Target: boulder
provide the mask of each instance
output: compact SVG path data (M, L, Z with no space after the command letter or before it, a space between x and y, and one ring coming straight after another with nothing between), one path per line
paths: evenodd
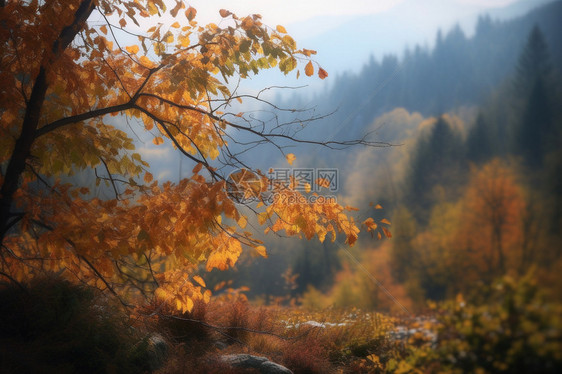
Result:
M232 354L228 355L224 355L220 357L221 362L233 367L248 369L257 369L262 374L292 374L292 371L287 368L283 366L268 360L266 357L258 356L247 354Z
M147 357L149 366L152 371L156 370L162 367L167 359L169 348L168 344L164 338L164 337L159 334L153 334L148 338Z

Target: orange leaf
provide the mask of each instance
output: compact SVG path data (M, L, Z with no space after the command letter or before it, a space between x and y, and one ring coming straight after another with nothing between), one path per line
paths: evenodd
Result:
M302 49L302 53L306 56L309 57L312 55L316 55L317 53L318 52L314 50Z
M193 174L197 174L202 168L203 164L202 163L198 163L193 169L192 172Z
M151 173L147 172L146 172L143 179L145 183L150 183L153 179L153 177Z
M387 229L385 227L381 227L384 233L387 238L391 238L392 236L391 232Z
M158 136L158 137L153 138L153 142L155 145L159 145L164 143L164 142L163 138Z
M328 73L322 68L319 68L318 75L320 79L326 79L324 78L328 77Z
M292 165L295 160L296 160L296 156L292 153L290 153L286 155L286 159L289 164Z
M308 76L312 76L314 73L314 69L313 65L311 61L309 61L306 66L305 69L305 74Z
M286 28L280 25L279 24L276 28L276 30L280 33L287 33L286 29L284 29Z
M195 8L191 7L190 7L186 10L185 14L188 20L191 21L194 19L197 13L197 10Z
M107 34L107 30L108 31L106 26L104 25L103 24L100 28L100 30L103 34Z
M383 219L379 222L384 223L390 225L391 225L391 222L385 218Z
M222 18L225 18L231 15L233 13L225 9L220 9L219 13Z
M197 275L194 275L193 278L193 280L201 286L204 287L206 287L206 285L203 279L201 279L203 278Z

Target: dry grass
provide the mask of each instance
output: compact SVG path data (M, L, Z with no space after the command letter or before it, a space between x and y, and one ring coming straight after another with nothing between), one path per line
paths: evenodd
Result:
M383 363L396 356L399 348L387 339L386 331L393 326L395 321L377 314L362 313L358 311L339 311L331 309L322 311L312 312L303 309L282 307L252 307L246 300L240 299L233 301L212 300L208 305L197 304L192 312L175 315L171 309L166 309L167 315L160 312L154 327L165 331L175 343L167 366L158 372L163 374L197 372L248 372L241 369L228 368L219 364L219 355L238 353L246 353L265 357L290 369L295 373L366 372L372 372L375 364L369 360L375 356ZM322 327L314 326L310 321L326 324ZM194 322L195 318L201 322Z

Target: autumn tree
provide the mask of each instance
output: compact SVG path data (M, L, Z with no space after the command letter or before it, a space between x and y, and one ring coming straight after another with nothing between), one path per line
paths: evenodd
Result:
M504 275L511 270L519 270L520 261L526 261L525 266L529 266L529 251L533 250L533 245L522 245L524 224L525 202L522 191L517 183L513 169L498 159L494 159L480 168L472 168L470 179L463 201L464 210L457 240L466 255L467 264L471 264L482 279L492 279Z
M195 9L177 0L169 10L163 0L61 0L27 1L0 1L0 32L3 51L0 57L0 278L18 281L45 271L56 271L68 278L79 279L120 296L132 288L156 294L184 310L190 310L195 299L209 299L210 292L196 270L201 263L207 269L224 269L236 262L245 245L266 256L262 243L245 230L248 219L235 201L241 197L259 197L271 184L277 193L298 197L300 192L272 182L243 163L231 147L236 144L246 147L296 141L325 146L371 144L363 140L322 142L297 138L290 125L255 123L251 117L235 110L235 103L252 99L264 101L260 94L252 96L239 93L239 82L263 69L278 67L285 75L303 65L305 75L328 76L311 58L315 51L299 48L281 25L273 29L263 24L260 15L241 17L221 9L221 24L198 25ZM308 203L287 205L280 198L268 204L258 201L251 207L266 231L283 232L290 236L335 240L337 233L343 233L349 246L355 242L359 228L338 203ZM169 143L195 166L191 175L175 184L155 182L142 155L136 152L132 132L147 131L156 145ZM63 182L63 176L93 170L97 183L106 184L115 193L112 199L98 199L91 194L91 186ZM129 128L116 126L111 117L126 118ZM233 180L226 177L232 168L244 169Z

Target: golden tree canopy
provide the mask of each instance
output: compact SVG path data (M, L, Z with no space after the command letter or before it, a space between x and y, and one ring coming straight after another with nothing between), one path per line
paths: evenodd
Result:
M272 29L263 24L260 15L239 17L226 10L219 11L224 22L202 26L196 22L196 10L180 0L173 3L156 0L81 0L9 1L0 1L0 32L3 51L0 57L0 131L1 237L0 276L15 281L43 271L61 271L65 276L85 280L119 295L134 285L142 291L153 291L175 303L179 309L189 310L197 298L209 299L210 293L195 272L200 263L208 269L224 269L236 262L245 244L266 255L262 243L245 230L247 220L228 192L229 182L215 162L221 155L234 166L242 165L229 151L229 142L236 142L235 133L255 135L257 142L298 141L291 133L254 125L241 113L229 113L232 103L246 98L237 92L237 82L264 69L276 67L286 75L303 63L305 75L328 76L312 59L313 50L300 49L282 26ZM280 201L256 206L259 222L269 230L312 239L342 232L350 246L357 240L358 227L336 202L285 205ZM168 142L197 165L190 176L175 184L155 181L129 134L113 125L110 116L127 116L132 131L149 131L156 145ZM94 170L97 184L105 183L116 192L112 199L95 198L90 186L63 182L63 177L88 170ZM236 183L240 193L263 193L248 184ZM143 30L144 24L161 16L164 22ZM253 173L264 187L270 184L261 173ZM349 146L364 142L330 142ZM282 194L300 194L290 189L283 189Z

